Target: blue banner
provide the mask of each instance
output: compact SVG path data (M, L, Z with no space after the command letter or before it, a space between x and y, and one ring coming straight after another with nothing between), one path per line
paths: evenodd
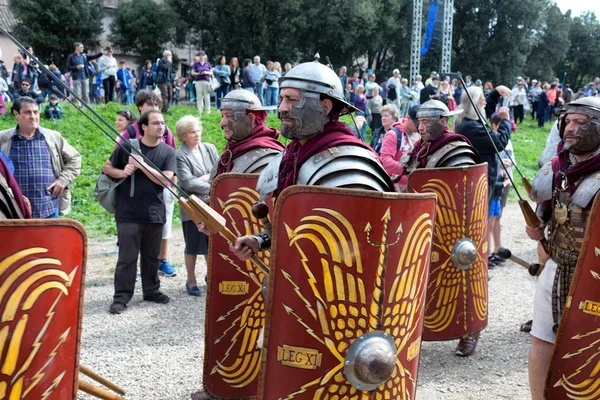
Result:
M421 57L424 57L429 50L432 41L437 19L438 5L438 1L433 1L429 6L428 14L428 18L425 35L425 40L423 45L421 49Z

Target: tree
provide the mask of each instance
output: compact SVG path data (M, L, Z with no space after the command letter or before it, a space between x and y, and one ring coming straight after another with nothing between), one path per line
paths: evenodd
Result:
M586 13L578 17L574 18L571 23L569 37L571 45L566 55L565 60L556 67L557 72L561 73L566 72L568 81L574 89L580 88L596 76L600 70L600 23L597 19L594 13Z
M564 16L556 5L552 5L546 12L546 20L537 34L538 38L538 42L533 48L527 60L527 65L526 74L539 80L550 81L556 77L560 71L556 71L556 66L563 62L571 44L569 37L572 22L569 10Z
M74 42L80 42L89 47L97 45L99 36L103 32L101 21L103 17L103 0L72 0L68 1L46 0L12 0L10 7L18 21L13 30L13 35L25 45L30 45L34 50L36 56L44 63L54 63L63 68L66 64L66 58L73 50Z
M123 52L137 56L140 65L147 59L155 59L160 56L169 43L176 44L182 42L181 31L177 29L179 16L169 5L164 3L159 5L153 0L136 0L134 1L121 2L115 12L115 17L111 24L111 32L109 39L115 47L119 48Z

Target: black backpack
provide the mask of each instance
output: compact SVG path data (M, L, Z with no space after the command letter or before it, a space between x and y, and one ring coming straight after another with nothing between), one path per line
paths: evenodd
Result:
M388 92L387 95L387 99L393 101L394 101L397 99L397 95L396 86L394 85L389 85L387 88Z
M378 155L381 155L381 150L383 139L387 131L386 131L373 138L373 140L374 146L372 146ZM402 134L400 130L396 127L391 127L390 130L392 130L396 133L397 139L397 146L396 150L397 152L400 148L402 144Z

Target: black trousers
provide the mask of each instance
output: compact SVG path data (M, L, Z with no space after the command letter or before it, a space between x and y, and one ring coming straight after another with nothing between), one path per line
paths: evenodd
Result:
M539 103L539 101L534 101L532 102L532 106L531 113L532 119L536 119L537 111Z
M114 95L115 85L116 81L115 76L109 76L109 77L105 79L102 81L104 90L104 94L105 104L106 104L110 101L114 101Z
M151 295L160 291L160 281L158 277L159 255L163 228L163 224L145 224L129 222L117 222L117 227L119 247L119 252L114 279L115 294L114 301L127 304L133 296L135 287L138 253L141 258L140 264L142 285L144 296Z
M524 118L524 106L522 105L516 105L514 108L514 115L515 123L522 123Z

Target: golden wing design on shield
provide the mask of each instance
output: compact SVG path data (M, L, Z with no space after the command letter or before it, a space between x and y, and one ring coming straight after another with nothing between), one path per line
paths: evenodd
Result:
M417 329L421 328L420 318L426 287L424 283L427 279L429 268L426 255L430 250L431 237L433 233L431 214L423 214L415 222L409 231L400 257L391 289L385 296L385 301L383 309L381 329L394 337L397 349L397 356L396 367L389 380L380 388L376 392L376 399L410 399L416 385L416 379L402 362L401 354L406 351L406 358L409 362L419 355L421 344L420 336L410 344L409 341ZM394 271L389 270L388 274Z
M231 321L220 337L214 342L231 341L231 345L217 364L212 370L210 374L219 373L225 381L233 387L244 387L254 381L258 375L260 370L261 347L257 344L264 325L265 315L265 304L262 292L262 283L265 277L263 272L249 261L244 262L232 259L229 254L218 254L242 275L249 279L253 284L249 289L249 295L232 309L219 317L218 322L230 320ZM259 200L259 193L249 187L241 187L238 191L231 193L226 201L218 200L223 211L223 215L227 217L234 233L238 236L257 234L264 230L263 223L252 214L252 205ZM268 265L270 255L268 251L263 253L263 261ZM235 221L244 221L242 225Z
M469 220L467 224L467 236L475 242L477 249L477 260L468 270L469 287L472 294L471 298L474 303L475 316L480 320L485 320L487 317L487 309L488 305L487 301L488 295L487 291L488 287L487 282L487 263L488 261L486 257L488 249L487 227L488 213L487 207L488 201L488 185L486 176L482 175L477 183L474 195L474 199Z
M364 280L363 263L358 237L352 224L342 215L334 210L319 208L313 210L319 214L306 217L301 220L302 224L293 229L286 225L290 246L294 246L299 253L305 276L310 286L316 303L312 304L300 291L294 280L303 278L293 277L282 269L281 273L294 288L309 314L321 329L314 330L298 315L298 311L284 304L287 314L295 318L308 334L326 348L338 362L321 377L303 385L295 392L289 394L284 398L292 399L310 390L313 399L371 399L371 393L362 391L350 384L344 372L346 356L351 345L364 334L376 330L383 330L397 338L396 343L398 356L405 351L410 337L421 326L417 321L421 315L417 312L423 299L424 284L417 285L426 279L428 266L425 262L433 229L430 214L422 214L409 230L402 253L398 260L388 260L388 249L398 244L403 233L402 224L393 225L389 207L381 219L381 232L374 232L370 223L364 229L367 243L380 250L375 278L368 286ZM376 398L410 398L407 388L416 383L399 358L394 373L384 388L376 392ZM321 260L309 260L300 244L306 239L316 248ZM313 266L321 264L323 280L318 282L308 263ZM390 293L386 293L386 272L388 281L393 281ZM410 344L419 355L420 340ZM381 236L378 244L371 237L373 233ZM397 269L386 270L388 265L397 263Z
M350 221L338 212L330 209L319 208L312 210L318 213L301 219L302 224L293 229L285 225L291 247L295 247L300 255L305 277L293 277L281 268L281 272L287 281L295 288L296 294L302 301L310 315L320 328L318 332L312 329L298 316L297 311L284 304L285 311L295 319L307 331L305 332L329 350L339 363L322 377L304 385L297 391L288 395L286 399L293 399L315 385L313 399L328 399L339 398L366 399L370 398L347 382L343 373L345 354L352 343L356 338L369 330L369 314L367 300L367 289L362 278L363 268L358 237ZM317 304L311 304L294 283L294 279L307 279ZM309 241L317 250L321 260L309 260L299 243ZM318 282L309 265L309 261L313 268L317 265L321 266L323 279Z
M52 350L44 349L40 355L43 339L55 315L55 308L63 296L68 296L71 285L77 272L78 266L69 274L53 266L62 266L60 260L46 257L33 258L21 264L17 264L30 256L46 253L47 249L39 247L34 247L19 251L0 261L0 304L2 304L0 320L0 399L4 399L7 394L9 399L27 399L29 394L47 374L46 368L53 362L61 347L66 342L71 330L70 326L55 343L50 344ZM56 376L50 376L51 383L42 394L44 400L58 387L66 372L65 370ZM46 312L33 312L40 308L39 297L51 290L56 293ZM42 327L31 343L26 342L31 333L30 322L35 324L36 318L41 314L46 316ZM29 370L37 356L46 357L46 361L39 370ZM27 353L25 360L19 364L19 360Z
M455 244L466 235L464 223L466 210L465 211L462 204L457 204L454 192L450 186L442 180L433 179L423 186L422 192L431 192L437 195L436 217L432 255L432 268L429 275L427 310L434 310L431 314L425 315L424 325L430 330L436 332L445 330L455 319L459 300L460 286L464 286L463 293L466 292L466 272L455 267L452 261L452 251Z

